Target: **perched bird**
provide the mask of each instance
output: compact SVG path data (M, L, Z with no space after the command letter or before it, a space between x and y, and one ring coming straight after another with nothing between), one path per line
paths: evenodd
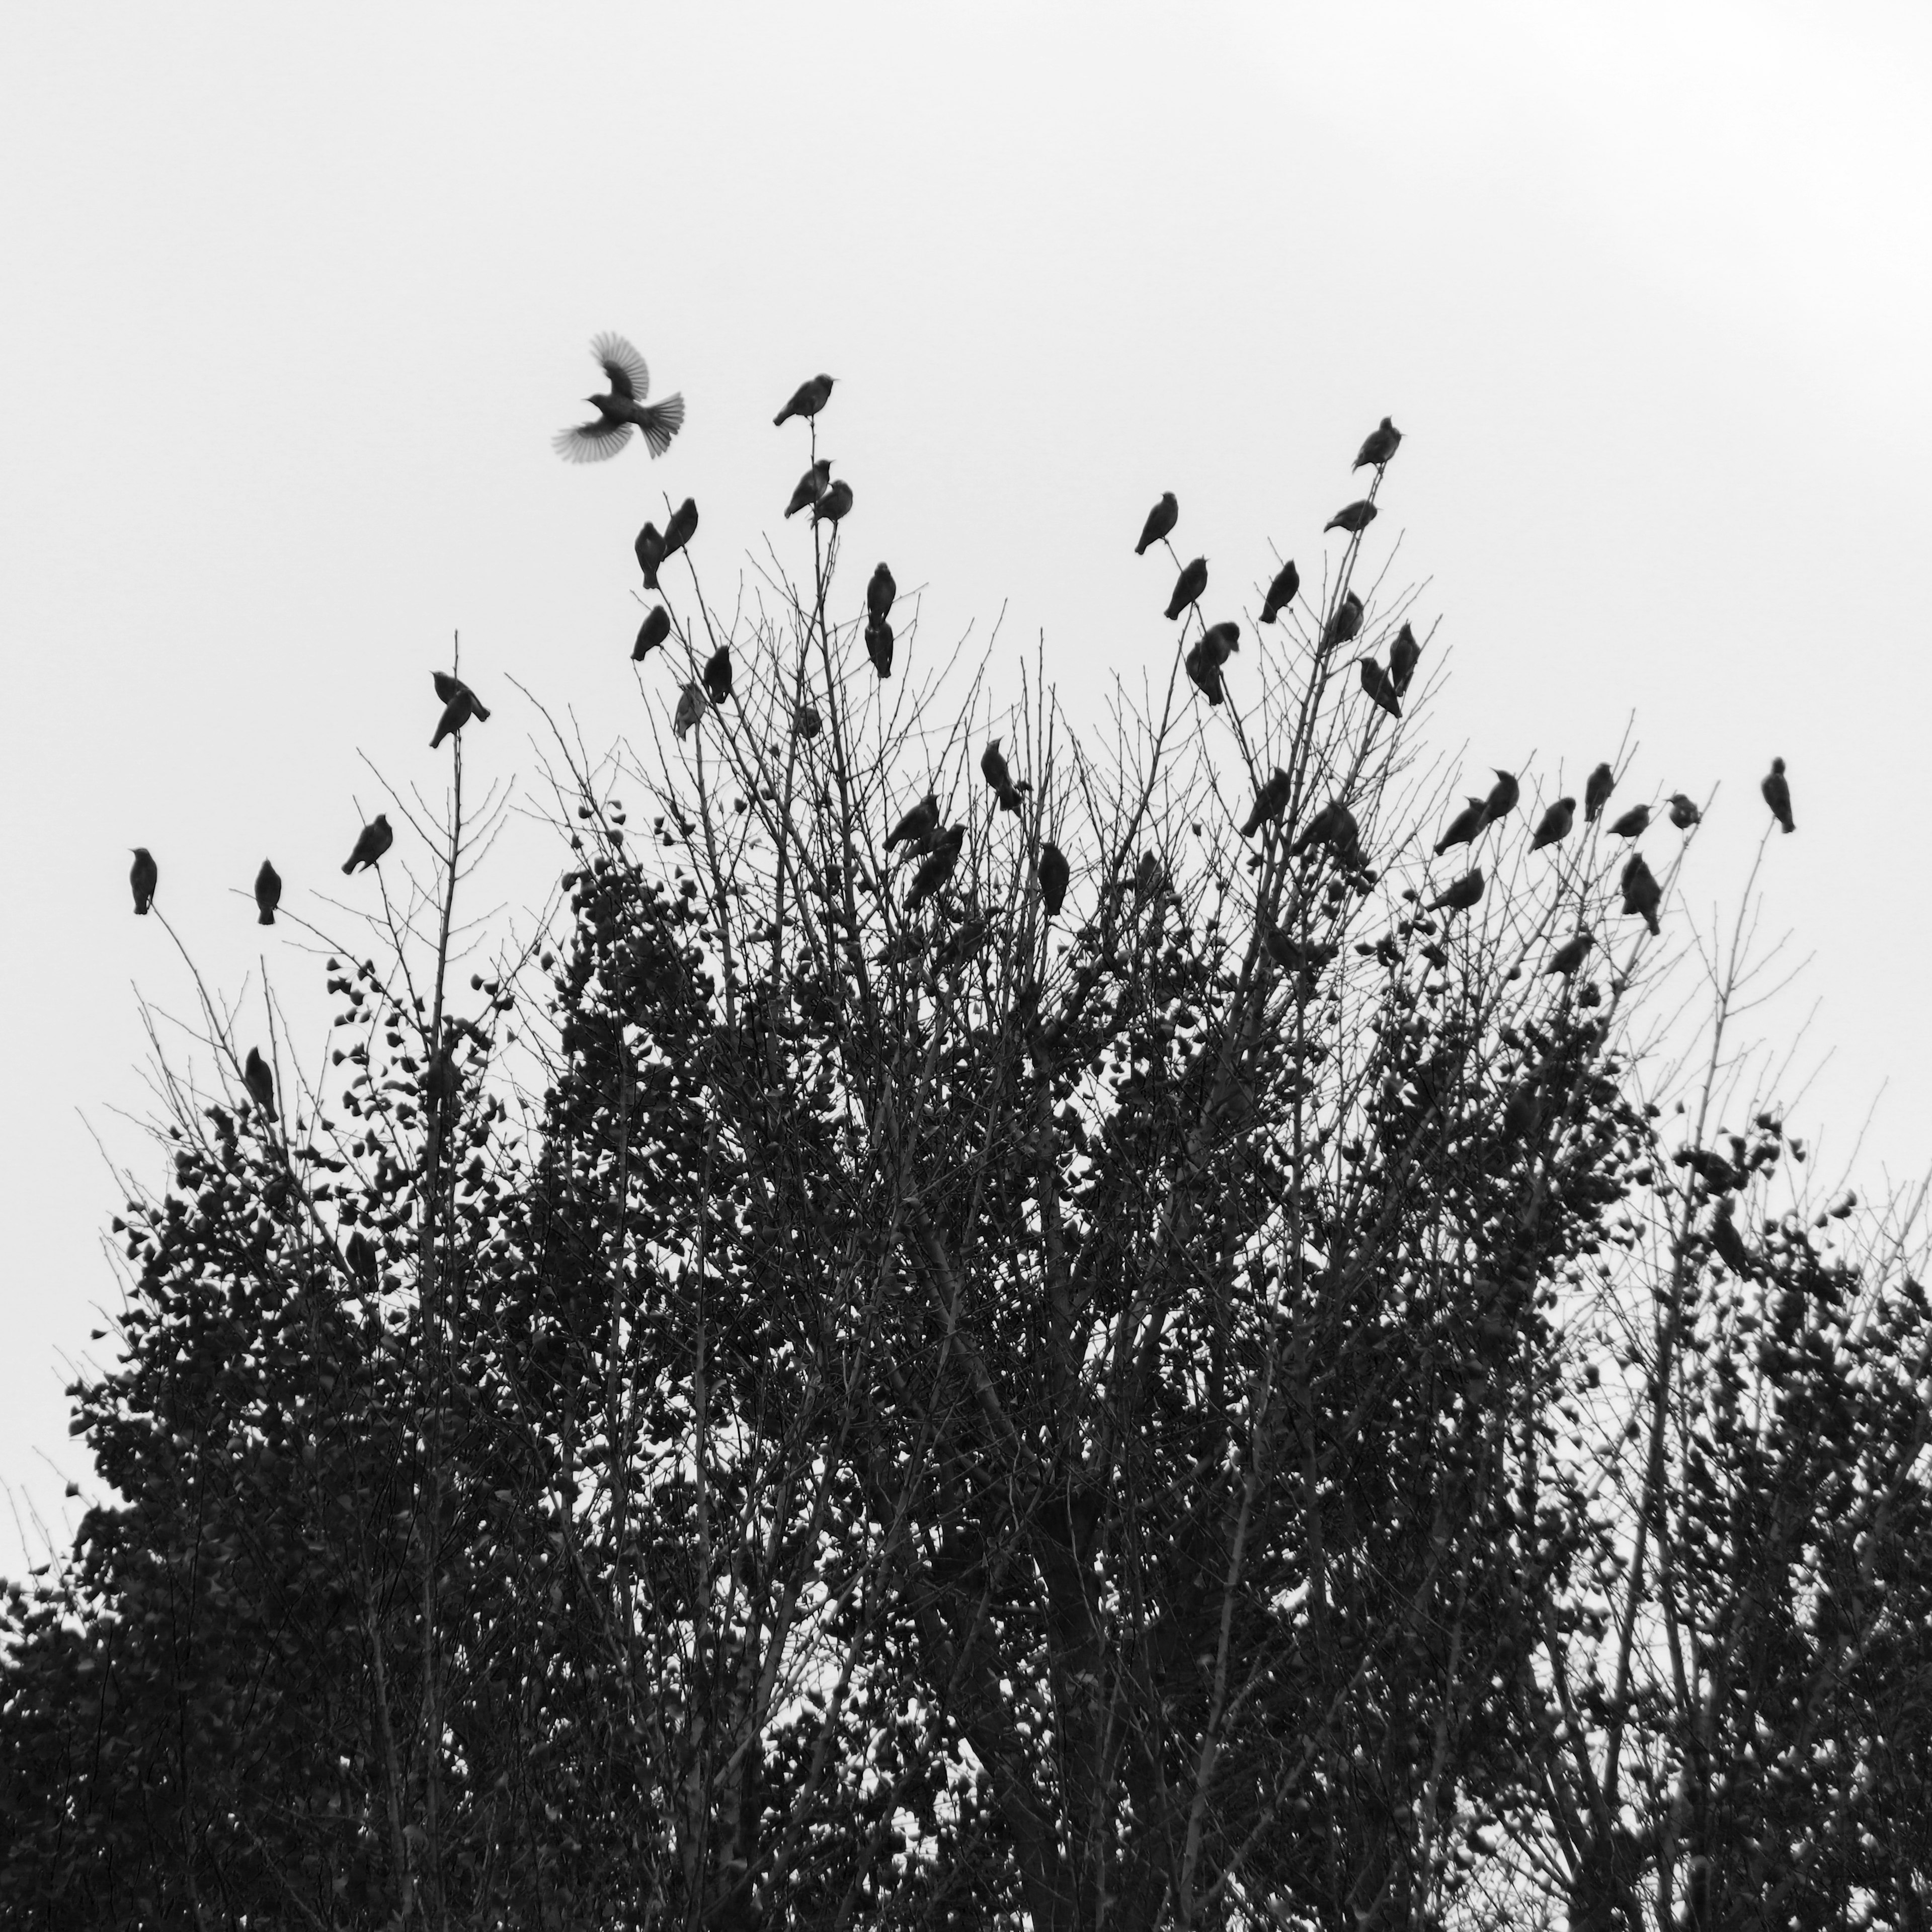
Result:
M1206 559L1198 557L1182 568L1165 615L1171 620L1178 618L1185 609L1196 603L1204 591L1208 578Z
M1639 836L1647 829L1651 817L1650 807L1647 804L1636 806L1626 812L1609 826L1611 835L1632 840Z
M1178 500L1172 491L1165 492L1146 518L1140 538L1136 547L1136 555L1142 555L1150 545L1168 536L1178 522Z
M265 858L255 880L254 895L258 908L258 924L272 926L275 922L274 914L282 893L283 881L269 860Z
M1291 856L1299 856L1312 844L1325 844L1340 860L1354 864L1360 860L1359 828L1353 814L1340 800L1332 800L1309 818L1291 848Z
M1316 974L1334 958L1338 947L1332 942L1320 942L1304 944L1277 924L1271 925L1264 936L1264 944L1276 964L1289 971Z
M1472 842L1482 830L1486 820L1486 802L1483 798L1469 796L1465 809L1453 818L1434 847L1435 854L1438 856L1454 846Z
M1261 622L1271 623L1276 621L1281 610L1292 602L1300 590L1299 574L1295 562L1291 559L1274 578L1265 596L1260 616Z
M1574 974L1582 964L1593 943L1593 935L1586 930L1580 930L1551 955L1544 969L1544 974L1558 974L1566 977Z
M1339 529L1351 535L1359 533L1378 514L1376 506L1365 499L1349 503L1335 514L1324 526L1324 532Z
M446 1115L457 1102L462 1086L461 1072L455 1058L453 1043L446 1040L432 1054L424 1074L424 1093L433 1112Z
M907 911L914 911L950 879L958 862L965 832L964 824L955 824L938 838L915 874L904 902Z
M1364 466L1383 467L1392 458L1402 440L1402 433L1394 427L1390 418L1386 415L1365 441L1352 467L1358 470Z
M1000 738L990 738L981 759L981 770L989 785L998 796L1001 809L1008 812L1017 812L1020 806L1022 794L1028 787L1013 782L1007 763L1001 751Z
M1225 697L1222 669L1228 654L1238 649L1238 641L1227 644L1225 650L1211 640L1211 632L1197 640L1185 654L1183 663L1190 678L1215 706L1223 704Z
M827 521L836 524L848 513L853 505L853 493L850 484L842 479L832 483L814 506L814 522Z
M880 619L869 622L863 635L868 653L879 677L883 680L890 677L893 662L894 634L890 624Z
M362 830L350 858L341 868L345 874L352 874L358 866L373 868L392 845L394 836L385 814L379 814Z
M680 740L700 722L708 706L705 690L695 681L687 681L680 694L674 716L674 734Z
M1137 904L1144 903L1159 890L1164 880L1165 869L1158 854L1150 850L1144 854L1136 868L1133 884L1135 897Z
M1484 876L1480 867L1474 868L1448 886L1427 905L1430 910L1442 910L1453 913L1473 906L1480 898L1484 888Z
M698 525L698 512L694 499L688 496L670 515L663 535L663 550L660 562L685 548L695 533Z
M800 478L784 510L784 515L788 519L798 511L814 506L824 494L829 484L831 459L821 458L814 462Z
M916 848L922 848L938 827L940 815L936 794L928 793L923 800L906 812L884 842L888 851L903 841Z
M460 680L438 670L432 672L435 694L444 700L444 708L429 748L436 749L445 738L460 731L472 718L478 722L487 722L490 711L482 705L470 688Z
M1762 783L1761 790L1767 803L1784 833L1789 834L1795 830L1790 789L1785 775L1785 760L1780 757L1773 758L1770 771Z
M590 348L610 384L610 392L585 398L599 412L594 420L560 432L554 439L554 448L566 460L580 463L604 460L614 456L627 442L633 425L640 430L654 459L664 454L684 421L685 406L680 393L654 405L646 404L650 380L645 360L626 339L613 333L595 337Z
M815 417L828 400L836 380L828 375L820 374L802 383L774 419L774 426L779 426L794 416L808 420Z
M250 1047L244 1064L243 1076L247 1090L260 1112L269 1119L276 1118L274 1076L256 1048Z
M1496 772L1497 783L1491 788L1485 802L1485 824L1496 823L1514 809L1520 796L1520 788L1515 776L1499 768L1492 768Z
M1615 775L1608 761L1600 763L1591 773L1586 784L1585 803L1586 821L1593 824L1597 821L1613 790L1616 782Z
M1044 910L1049 919L1058 916L1070 880L1070 868L1068 861L1054 842L1046 840L1040 845L1036 868Z
M661 604L652 607L641 625L632 650L633 662L641 662L651 650L664 644L670 630L670 620L667 610Z
M1292 789L1292 780L1286 772L1276 766L1268 779L1259 788L1249 817L1240 831L1244 838L1251 837L1263 824L1278 820L1289 800Z
M1654 937L1661 932L1658 914L1661 897L1660 887L1640 851L1632 854L1622 874L1622 910L1625 914L1642 916Z
M664 538L652 522L646 521L634 543L634 551L640 567L646 588L654 590L658 587L657 572L666 554Z
M896 595L896 583L888 565L883 561L877 566L867 586L867 605L869 618L874 622L883 622L889 615Z
M702 673L706 692L713 704L722 704L731 696L733 668L729 644L719 646L707 662Z
M1330 616L1323 633L1322 644L1324 649L1352 640L1360 628L1364 610L1361 599L1352 591L1346 593Z
M1576 802L1574 797L1564 796L1546 810L1539 821L1532 838L1532 850L1538 850L1566 838L1572 828Z
M1390 650L1390 676L1397 695L1406 694L1418 662L1421 649L1409 624L1405 622Z
M1733 1276L1742 1279L1751 1277L1756 1271L1750 1252L1737 1228L1733 1216L1733 1204L1728 1195L1720 1201L1714 1213L1710 1231L1712 1244L1719 1258Z
M158 866L148 848L131 848L134 860L129 874L136 914L145 916L148 913L158 884Z
M1358 660L1361 686L1375 704L1393 718L1399 719L1402 715L1400 703L1394 682L1382 666L1372 656Z
M817 738L822 729L822 718L815 706L808 703L802 703L795 708L794 728L795 734L808 740Z
M1701 823L1701 810L1686 794L1678 792L1671 795L1669 802L1669 816L1672 826L1682 831L1687 831Z

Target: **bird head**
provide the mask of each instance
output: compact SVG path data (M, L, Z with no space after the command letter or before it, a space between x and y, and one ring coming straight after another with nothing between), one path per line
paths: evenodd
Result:
M1576 800L1572 796L1567 796L1559 799L1558 802L1560 808L1568 810L1574 810Z
M1500 768L1491 768L1498 779L1506 782L1513 782L1514 774Z
M1773 774L1781 776L1785 770L1785 760L1780 757L1774 757L1772 761L1771 769Z

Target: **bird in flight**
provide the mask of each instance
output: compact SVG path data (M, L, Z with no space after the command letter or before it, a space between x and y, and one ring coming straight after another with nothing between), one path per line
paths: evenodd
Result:
M654 458L664 454L684 420L685 406L680 393L657 404L647 404L650 378L645 360L625 338L607 332L593 338L590 349L610 384L609 392L585 398L598 412L595 419L558 433L552 442L557 454L567 461L581 463L608 460L625 446L634 426L641 431Z

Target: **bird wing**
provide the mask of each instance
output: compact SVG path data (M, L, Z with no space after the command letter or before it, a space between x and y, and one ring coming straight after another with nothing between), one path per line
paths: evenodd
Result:
M580 464L605 460L614 455L624 445L631 434L631 425L600 418L560 432L553 439L553 448L564 460Z
M680 429L684 421L685 406L680 393L639 412L638 424L654 458L666 453L674 434Z
M611 332L595 337L591 345L592 355L604 369L616 395L642 403L650 394L650 374L644 358L626 339Z

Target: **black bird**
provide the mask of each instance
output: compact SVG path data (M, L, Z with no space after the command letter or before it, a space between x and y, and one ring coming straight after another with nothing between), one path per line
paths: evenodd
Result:
M1767 803L1784 833L1789 834L1795 830L1790 789L1785 775L1785 760L1780 757L1772 759L1770 772L1762 782L1761 790Z
M1244 838L1252 836L1263 824L1278 820L1288 802L1293 788L1288 773L1278 767L1258 789L1251 812L1240 832Z
M1165 869L1157 854L1150 850L1144 854L1137 867L1133 882L1135 897L1138 905L1155 894L1162 884Z
M243 1076L247 1090L260 1112L269 1119L276 1118L273 1073L262 1058L257 1048L250 1047L244 1064Z
M432 1054L424 1074L424 1091L432 1111L446 1116L460 1096L462 1082L461 1072L455 1058L453 1043L446 1040Z
M1211 705L1220 706L1224 702L1225 693L1221 667L1224 660L1204 636L1186 651L1183 664L1192 682L1206 695Z
M874 622L883 622L889 615L896 596L896 583L887 563L879 562L869 580L867 590L868 614Z
M345 874L352 874L358 866L373 868L392 845L394 836L385 814L380 814L362 829L350 857L341 868Z
M1622 874L1622 910L1627 915L1641 915L1654 937L1660 932L1658 911L1660 904L1660 887L1640 851L1632 854Z
M1418 662L1421 649L1409 624L1405 622L1390 650L1390 675L1397 695L1406 694Z
M1586 929L1580 931L1552 953L1544 968L1544 974L1559 974L1568 978L1581 966L1593 943L1593 937Z
M1402 715L1400 700L1392 680L1372 656L1358 660L1362 687L1375 704L1393 718L1400 719Z
M1468 799L1465 809L1452 819L1434 848L1435 854L1438 856L1455 845L1472 843L1484 827L1486 812L1486 800L1472 796Z
M990 738L981 759L981 770L989 785L998 795L1000 808L1009 813L1018 812L1022 794L1028 788L1023 784L1015 784L1000 748L1000 739Z
M1171 620L1178 618L1185 609L1196 603L1204 591L1208 578L1206 559L1198 557L1182 568L1165 615Z
M1611 835L1630 840L1638 837L1647 829L1652 816L1648 804L1634 807L1623 814L1609 826Z
M815 706L808 703L802 703L795 708L794 730L796 735L808 740L815 739L822 729L822 718Z
M783 514L788 518L801 509L813 506L824 493L829 484L831 459L820 458L800 478Z
M1532 850L1537 850L1567 838L1573 826L1576 800L1567 796L1560 799L1543 814L1532 838Z
M1260 616L1260 622L1271 623L1276 621L1280 610L1292 602L1300 590L1300 578L1296 565L1292 559L1282 567L1273 580L1266 594Z
M1352 591L1346 593L1328 621L1322 642L1324 649L1352 640L1360 631L1364 610L1360 598Z
M733 669L729 645L721 645L706 663L703 676L706 693L713 704L722 704L731 696Z
M924 902L950 880L957 865L966 830L964 824L956 824L938 837L916 874L904 902L907 911L916 910Z
M1358 470L1364 466L1383 467L1392 458L1402 440L1402 433L1394 427L1390 418L1386 416L1365 441L1352 467Z
M433 682L436 695L444 700L444 707L430 748L436 749L446 737L460 731L472 718L478 722L487 722L490 712L476 698L472 691L460 680L439 671L433 671Z
M848 513L853 505L853 493L850 484L842 479L832 483L814 506L814 522L828 521L836 524Z
M665 556L664 539L653 523L646 520L634 542L634 551L642 571L645 587L652 590L658 588L657 572Z
M1264 937L1264 943L1272 958L1287 971L1317 974L1334 958L1337 948L1333 942L1318 942L1304 945L1279 925L1271 925Z
M685 548L695 533L698 525L698 512L694 499L688 496L670 515L663 535L662 562Z
M668 636L671 623L667 609L660 604L652 608L642 623L634 645L632 656L634 662L642 661L651 650L663 644Z
M879 677L883 680L891 676L894 648L894 634L891 626L882 620L876 620L868 623L863 635L868 653Z
M705 689L698 682L688 680L682 688L673 717L674 736L681 741L700 721L708 706Z
M903 840L916 848L923 847L938 826L940 814L936 795L929 792L921 802L906 812L885 841L886 849L890 851Z
M1586 821L1594 824L1598 820L1616 783L1611 765L1606 761L1600 763L1591 773L1586 785L1585 804Z
M1168 536L1178 523L1178 501L1173 492L1165 492L1147 517L1139 541L1136 546L1136 555L1143 555L1149 546Z
M625 338L611 333L595 337L590 348L610 386L609 392L585 398L599 413L596 419L557 434L553 447L566 460L580 463L604 460L614 456L628 442L633 425L640 430L654 459L664 453L684 421L685 406L680 393L656 404L646 404L650 380L645 360Z
M1680 792L1672 794L1669 802L1669 816L1672 826L1682 831L1688 831L1701 823L1701 811L1696 803L1685 794Z
M1340 529L1352 535L1361 532L1378 514L1376 506L1366 500L1361 500L1348 505L1336 512L1324 526L1324 532Z
M1484 888L1484 876L1480 867L1477 867L1452 884L1428 904L1428 910L1442 910L1453 913L1473 906L1480 898Z
M1514 775L1498 768L1492 768L1496 772L1497 783L1491 788L1485 802L1485 824L1496 823L1514 809L1520 796L1520 787Z
M801 384L773 420L775 427L781 425L794 416L807 420L814 418L828 400L836 380L822 374Z
M1732 1201L1727 1196L1720 1201L1714 1215L1710 1232L1712 1246L1731 1274L1739 1279L1750 1278L1756 1272L1750 1251L1734 1222Z
M1339 799L1330 800L1308 820L1290 849L1292 856L1299 856L1313 844L1326 844L1340 860L1352 863L1360 860L1359 828L1353 814Z
M270 861L265 858L254 883L254 895L258 908L258 924L272 926L275 922L274 914L282 893L283 881Z
M158 884L158 866L148 848L133 848L134 862L129 875L136 914L145 916L148 913Z
M1224 620L1205 628L1198 644L1216 665L1224 665L1228 656L1239 650L1240 628L1237 622Z
M1036 868L1044 910L1049 919L1058 916L1071 878L1070 863L1054 842L1046 841L1040 847Z

